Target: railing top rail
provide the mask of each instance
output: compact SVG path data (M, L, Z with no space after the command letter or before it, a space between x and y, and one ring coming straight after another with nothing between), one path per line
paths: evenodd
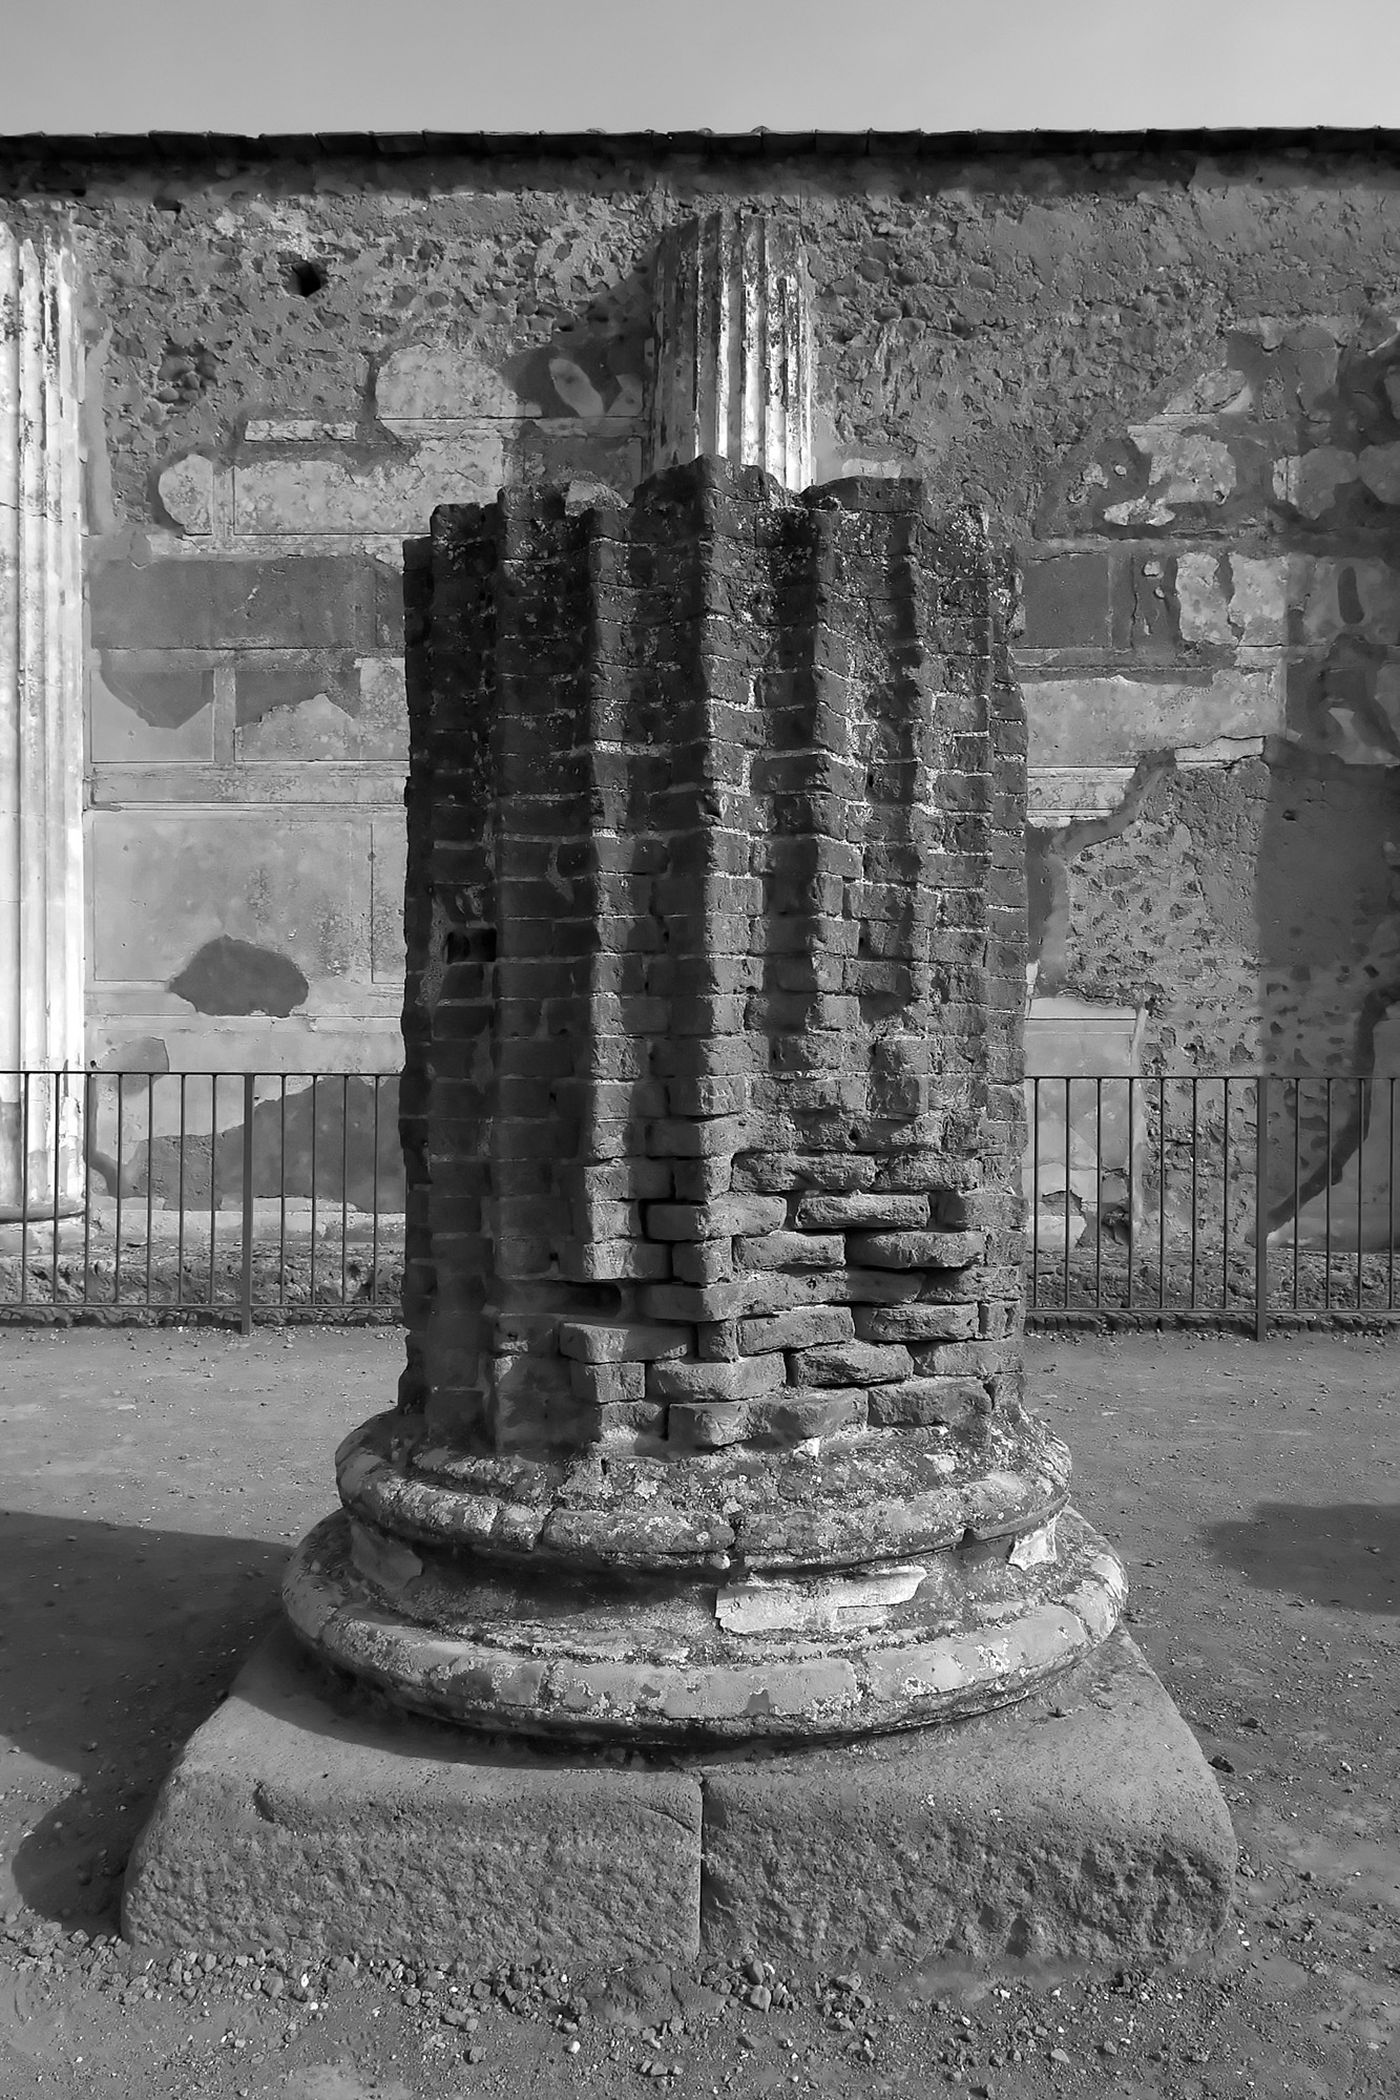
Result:
M396 1079L404 1076L401 1064L389 1068L175 1067L88 1067L0 1066L0 1078L42 1077L109 1080L126 1079L344 1079ZM1180 1068L1166 1071L1046 1073L1024 1072L1024 1079L1040 1083L1167 1083L1268 1080L1289 1083L1381 1083L1400 1078L1397 1074L1329 1070Z

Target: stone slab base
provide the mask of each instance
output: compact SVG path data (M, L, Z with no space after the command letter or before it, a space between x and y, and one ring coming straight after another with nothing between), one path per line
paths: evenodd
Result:
M226 1702L188 1743L131 1858L123 1930L136 1943L237 1951L290 1942L435 1965L459 1959L482 1967L541 1956L574 1970L755 1951L828 1967L881 1958L902 1964L1192 1962L1209 1956L1228 1917L1236 1845L1221 1795L1189 1731L1137 1649L1120 1633L1043 1695L982 1719L841 1747L661 1763L609 1752L571 1760L367 1710L321 1675L280 1628L248 1662Z

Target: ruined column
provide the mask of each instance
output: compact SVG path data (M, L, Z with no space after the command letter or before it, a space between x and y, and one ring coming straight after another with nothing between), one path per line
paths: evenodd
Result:
M810 279L800 239L790 227L757 213L724 207L669 230L659 246L655 288L649 473L708 455L762 468L790 490L803 489L812 479L813 340Z
M1024 720L1004 649L1004 574L976 515L935 516L917 483L842 483L798 497L764 475L705 458L654 478L625 510L568 515L558 494L508 491L490 506L440 510L414 559L404 1128L410 1181L407 1369L397 1408L348 1438L337 1457L342 1509L303 1543L284 1589L291 1624L313 1652L414 1709L493 1733L683 1745L748 1737L809 1739L912 1728L1016 1701L1104 1640L1123 1602L1119 1562L1067 1505L1069 1454L1022 1406L1020 1231Z
M82 353L72 256L57 234L21 240L0 226L0 1216L78 1202L82 1193L81 1072L84 1050L82 786L83 746L80 405ZM25 1088L15 1075L24 1067L46 1074L74 1071L72 1082L40 1077Z

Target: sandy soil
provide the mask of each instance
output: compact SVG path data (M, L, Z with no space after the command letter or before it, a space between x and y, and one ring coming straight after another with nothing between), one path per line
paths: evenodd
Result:
M1400 1465L1394 1428L1400 1341L1330 1334L1270 1341L1201 1336L1041 1337L1031 1349L1036 1402L1076 1452L1079 1502L1129 1559L1132 1628L1217 1765L1243 1847L1238 1922L1224 1959L1211 1976L1124 1973L1104 1978L768 1975L760 1948L750 1974L630 1969L591 1988L533 1971L392 1975L314 1969L290 1954L218 1966L134 1954L113 1939L122 1864L175 1748L212 1708L270 1614L287 1545L328 1507L329 1453L344 1430L391 1399L402 1347L395 1331L259 1333L77 1331L0 1333L0 1413L10 1474L0 1562L0 2100L75 2094L124 2100L502 2100L659 2091L683 2100L775 2094L1079 2096L1092 2100L1284 2100L1400 2093Z

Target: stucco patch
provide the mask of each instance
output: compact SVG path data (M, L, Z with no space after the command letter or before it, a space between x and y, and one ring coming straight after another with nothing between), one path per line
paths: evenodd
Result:
M234 523L241 533L379 533L405 535L421 531L432 510L441 503L489 500L505 479L500 427L484 423L451 437L429 438L409 454L388 453L357 462L341 458L306 459L283 455L268 461L241 463L234 469Z
M521 399L502 373L477 350L467 346L415 343L394 351L381 366L375 380L374 399L379 421L396 434L410 436L452 429L474 419L516 418L540 413L539 404Z
M1030 738L1029 763L1034 768L1103 767L1115 763L1133 763L1145 751L1204 745L1221 736L1248 738L1281 732L1283 725L1282 678L1277 668L1261 669L1222 668L1202 682L1149 681L1120 676L1025 681Z

